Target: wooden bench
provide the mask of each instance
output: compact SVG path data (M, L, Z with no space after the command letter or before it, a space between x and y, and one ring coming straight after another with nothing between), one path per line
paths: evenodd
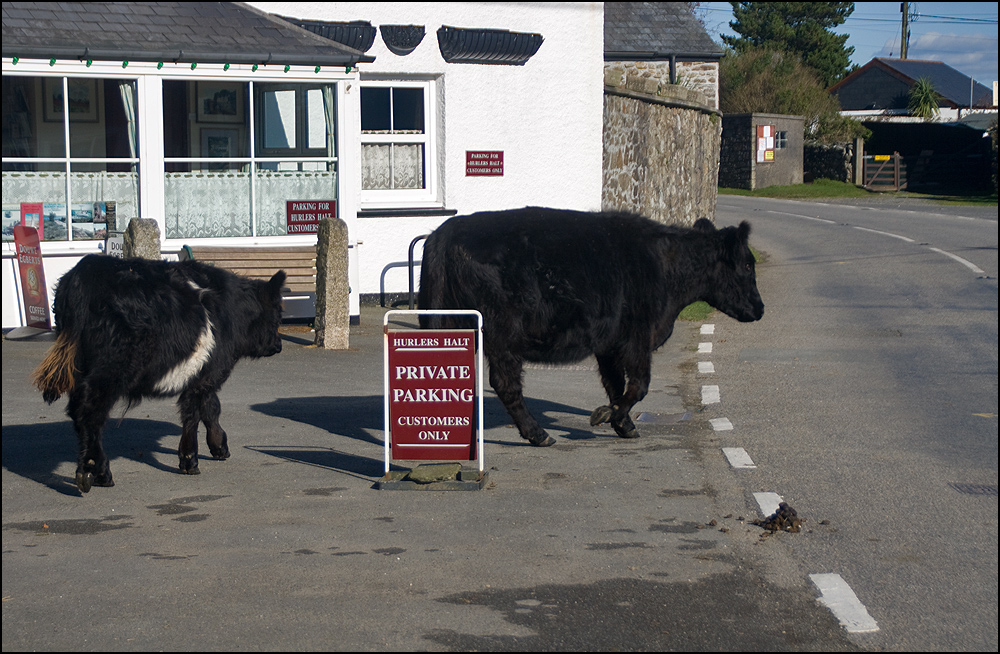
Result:
M284 291L294 295L316 293L316 246L236 247L206 246L190 246L184 245L179 253L180 261L192 259L209 263L232 272L254 279L268 280L279 270L284 270L287 275Z

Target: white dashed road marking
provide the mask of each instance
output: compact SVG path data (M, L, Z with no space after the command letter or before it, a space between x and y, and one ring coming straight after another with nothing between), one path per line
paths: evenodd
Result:
M810 579L820 592L821 596L818 601L828 607L846 630L853 633L879 631L878 625L850 587L838 574L832 573L810 574Z
M714 365L712 362L698 362L698 372L702 374L711 374L715 372Z
M702 404L707 405L707 404L718 403L721 401L720 395L719 386L715 385L704 385L702 388Z
M779 504L783 501L781 497L777 493L769 492L752 493L760 508L762 514L765 518L777 512L779 508Z
M756 466L744 448L734 447L721 448L732 468L743 469L754 469Z
M709 420L710 423L714 431L724 431L733 430L733 425L728 418L722 417L724 418L714 418Z

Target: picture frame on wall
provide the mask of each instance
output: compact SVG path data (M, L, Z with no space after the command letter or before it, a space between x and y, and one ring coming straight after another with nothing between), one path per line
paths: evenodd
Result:
M69 78L68 83L69 105L70 118L72 122L99 122L97 79ZM64 115L63 88L63 79L58 77L43 79L43 102L44 106L43 119L47 122L62 122Z
M228 161L203 161L201 165L203 170L221 171L227 169L232 162L228 160L238 156L240 128L201 128L200 135L201 157L224 158Z
M241 83L217 82L208 81L196 83L196 98L197 122L232 123L242 123L244 119L244 91L245 85Z

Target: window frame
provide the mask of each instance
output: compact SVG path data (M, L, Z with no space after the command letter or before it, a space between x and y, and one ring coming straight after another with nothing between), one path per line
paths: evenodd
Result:
M438 130L437 125L436 82L432 79L409 80L393 79L369 79L360 81L361 88L394 88L421 89L423 93L423 108L424 128L423 133L383 134L363 133L359 119L358 128L361 158L366 145L391 144L409 145L418 144L423 145L424 177L424 189L364 189L362 175L358 176L360 209L439 208L443 206L439 196L440 174L437 153Z
M35 107L39 121L58 126L61 131L62 155L4 156L4 164L25 164L42 167L42 173L47 165L52 168L51 173L64 175L62 196L65 201L50 203L65 206L67 226L66 238L52 239L44 237L41 243L45 250L54 247L71 251L81 248L88 249L103 243L106 238L74 238L72 226L73 205L92 204L93 200L75 201L73 189L73 172L107 172L108 165L128 165L135 180L135 202L137 215L141 215L142 202L141 183L141 140L139 136L142 127L140 123L141 99L139 76L131 74L109 74L103 71L58 71L34 70L27 66L21 71L3 70L3 77L29 79L36 86L35 101L43 103L43 107ZM132 124L135 152L126 157L96 156L73 156L73 141L78 137L70 124L74 122L69 103L69 89L70 79L93 85L96 119L85 118L77 120L87 123L103 123L106 130L108 98L103 96L103 84L109 80L130 83L132 90L133 111ZM63 106L57 119L48 114L48 92L61 92ZM105 171L79 171L75 166L104 165ZM14 241L4 241L5 247Z

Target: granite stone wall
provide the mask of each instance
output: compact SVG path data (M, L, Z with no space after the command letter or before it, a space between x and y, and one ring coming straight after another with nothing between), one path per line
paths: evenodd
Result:
M691 225L700 217L714 218L718 184L721 125L721 116L701 91L666 83L656 76L629 73L618 63L605 69L604 115L604 147L602 205L603 210L624 210L639 213L664 223Z

